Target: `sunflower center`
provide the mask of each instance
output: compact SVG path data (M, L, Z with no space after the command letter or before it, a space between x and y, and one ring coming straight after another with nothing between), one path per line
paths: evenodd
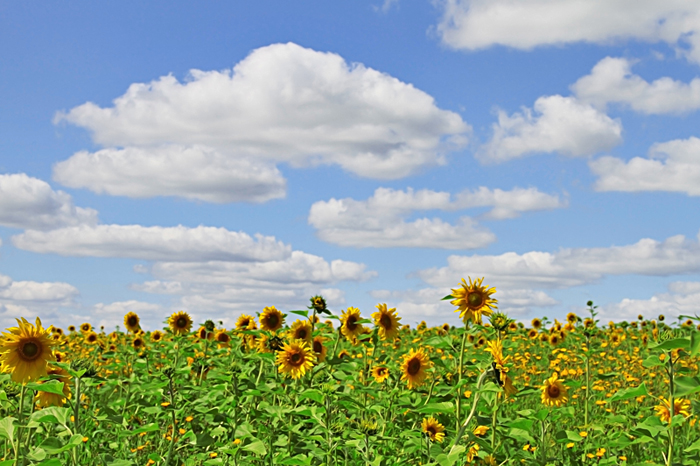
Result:
M29 360L33 360L37 358L40 354L40 347L36 342L30 341L23 344L21 348L21 352L24 359Z
M481 293L477 292L470 292L467 297L467 301L470 307L475 308L480 307L483 305L484 297Z
M351 331L353 331L357 328L357 324L356 322L357 318L353 316L347 319L346 324L347 328Z
M128 319L128 325L131 327L135 327L138 323L138 318L134 316L130 316Z
M140 347L142 345L142 341L138 339L135 339L133 343L134 347Z
M248 327L250 322L250 321L246 319L247 320L243 320L240 325L242 327Z
M304 328L297 330L297 335L296 335L298 339L306 339L307 337L307 332Z
M290 357L290 361L292 365L297 366L301 365L302 361L303 363L303 358L301 354L297 353L293 353Z
M420 360L416 358L409 360L409 362L407 368L407 372L412 376L413 376L417 375L420 371L422 366Z
M426 429L428 433L429 433L431 437L435 437L435 436L437 432L436 428L433 426L428 426Z
M228 334L224 333L220 333L217 338L217 341L222 342L229 342L230 340Z
M187 319L184 317L180 317L176 320L176 324L178 328L183 328L187 327L188 323Z
M279 322L279 318L277 315L273 314L267 317L267 326L271 328L275 328L277 326Z
M318 341L314 341L313 344L313 348L314 352L319 353L321 353L323 349L323 347L322 343Z
M382 314L380 319L380 323L383 328L387 330L393 329L392 328L392 322L391 317L387 314Z
M549 398L556 399L560 397L561 392L558 386L556 385L550 385L547 390L547 391Z

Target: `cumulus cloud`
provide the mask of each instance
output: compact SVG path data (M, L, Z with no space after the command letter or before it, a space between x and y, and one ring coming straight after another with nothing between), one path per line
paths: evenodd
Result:
M54 164L53 179L65 186L76 188L87 188L94 192L138 198L161 196L177 196L214 203L223 203L240 201L261 202L284 197L286 182L279 170L272 164L250 159L229 157L212 148L196 146L166 145L152 148L128 147L124 149L107 148L93 153L80 151L67 160Z
M10 238L16 248L39 253L51 253L67 256L110 257L124 257L147 260L203 261L207 260L256 261L272 260L284 258L291 253L291 248L272 237L256 234L254 238L243 232L235 232L222 228L200 226L193 228L183 226L171 227L147 227L139 225L102 225L92 226L83 225L75 227L62 228L45 232L30 230Z
M369 199L361 201L350 198L321 201L312 204L307 221L316 228L319 239L342 246L361 247L427 247L447 249L468 249L486 246L495 240L495 236L489 231L479 227L474 220L464 216L457 225L453 225L437 218L422 218L411 221L406 220L413 212L431 210L453 211L478 207L493 207L484 218L501 219L517 217L521 212L559 208L567 205L559 197L540 192L535 188L524 189L516 188L510 191L481 187L474 191L466 190L453 197L449 192L439 192L425 189L416 191L411 188L397 190L379 187Z
M15 318L24 317L33 323L37 316L41 318L43 325L60 324L62 313L68 307L74 306L76 300L79 296L79 291L72 285L62 282L14 281L10 276L0 275L0 324L5 327L16 326Z
M216 202L247 199L260 201L280 196L284 186L274 164L287 163L294 167L335 164L352 173L369 178L398 179L433 165L443 164L446 151L465 145L470 128L457 113L439 109L430 95L386 74L358 64L349 65L337 54L320 52L289 43L269 45L255 50L231 70L217 71L191 70L187 81L181 82L171 75L146 83L132 84L125 94L115 99L113 107L103 108L89 102L57 115L55 121L64 121L88 129L96 142L107 148L96 153L80 152L56 166L54 178L71 186L130 196L176 195ZM193 165L204 174L221 170L208 187L201 182L202 177L191 177Z
M17 174L0 174L0 225L15 228L43 230L83 224L93 225L97 223L97 211L87 208L76 207L70 195L62 191L55 191L45 182L36 178L30 177L23 173Z
M605 156L589 162L590 169L598 178L594 186L597 191L623 191L627 192L652 191L683 192L690 196L700 196L700 138L692 137L684 140L675 140L655 144L651 147L647 158L635 157L627 161L611 156Z
M591 104L604 111L608 103L619 103L629 107L635 111L646 114L658 114L681 113L697 110L700 106L700 78L695 78L688 84L665 77L656 80L650 83L639 76L631 72L632 61L624 58L606 57L596 64L589 75L584 76L571 86L572 90L580 100Z
M583 42L605 44L623 40L640 40L648 42L664 42L676 47L678 53L685 54L689 60L700 62L700 7L697 3L684 0L669 0L662 2L655 0L525 0L521 1L503 0L445 0L441 3L444 13L437 29L444 43L456 49L476 50L498 45L527 50L537 47Z
M456 286L455 277L486 277L489 285L504 289L565 288L597 282L606 275L620 275L633 274L655 276L665 276L696 273L700 272L700 242L677 235L661 241L646 238L630 245L599 248L566 248L553 253L533 251L522 254L510 252L499 255L479 255L465 256L453 255L448 258L446 267L426 269L418 272L418 276L430 285L444 289Z
M617 321L625 320L629 321L636 320L639 314L648 319L656 319L661 313L668 319L673 319L681 315L698 315L697 303L700 298L700 282L673 282L668 285L669 292L656 294L648 299L623 299L619 302L600 306L599 310L601 318Z
M104 326L107 328L112 328L118 325L124 330L124 317L128 312L133 312L139 315L141 327L145 329L152 329L161 328L163 320L168 316L167 312L162 305L134 300L114 302L108 304L102 303L98 303L93 306L91 310L91 322L93 326Z
M493 135L489 142L480 147L476 157L485 162L501 162L535 153L556 153L570 157L585 157L607 150L621 143L622 126L619 120L612 119L592 106L578 101L576 98L553 95L538 98L534 105L534 111L528 108L524 108L510 116L503 111L498 112L498 123L493 124Z

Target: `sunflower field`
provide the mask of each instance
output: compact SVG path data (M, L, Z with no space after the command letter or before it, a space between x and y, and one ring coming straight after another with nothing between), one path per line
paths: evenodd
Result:
M196 327L186 312L173 313L162 330L143 331L138 314L130 313L124 317L124 330L106 334L85 323L65 330L22 319L4 333L0 347L0 465L194 466L209 465L391 466L396 465L700 465L700 427L694 414L698 411L700 336L697 317L684 317L672 326L658 319L602 324L592 301L584 318L570 313L564 322L536 318L526 326L497 311L496 289L465 279L445 299L455 306L463 325L434 327L402 325L396 310L381 303L369 314L351 306L335 315L321 296L313 296L308 309L282 312L270 305L254 315L241 315L233 330L209 320Z

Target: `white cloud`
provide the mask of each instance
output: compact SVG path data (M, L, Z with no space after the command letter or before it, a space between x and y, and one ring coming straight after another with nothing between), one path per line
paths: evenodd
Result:
M628 192L651 191L681 192L691 196L700 196L700 139L695 137L683 140L674 140L663 143L654 144L649 151L649 158L635 157L627 161L609 156L605 156L589 162L590 169L598 178L594 186L597 191L624 191Z
M242 201L261 202L284 197L286 182L279 170L272 164L253 159L229 157L214 149L200 146L165 145L151 148L128 147L124 149L107 148L93 153L80 151L65 161L54 164L53 175L54 180L66 186L76 188L87 188L94 192L138 198L161 196L179 196L190 199L219 203Z
M145 329L154 329L163 327L162 323L169 315L167 311L159 304L131 300L109 303L108 304L100 303L95 304L91 310L90 322L94 326L104 326L107 328L112 328L119 325L124 332L124 316L131 311L139 315L141 327Z
M307 221L317 229L319 238L325 241L344 246L361 247L427 247L449 249L467 249L483 247L494 241L495 237L492 233L478 226L475 221L464 216L456 226L436 218L421 218L410 222L405 219L416 211L434 210L453 211L478 207L493 207L484 217L496 219L513 218L526 211L545 210L563 207L567 204L559 200L558 196L541 193L535 188L524 189L516 188L510 191L481 187L474 191L466 190L456 195L453 201L450 193L424 189L416 191L409 187L404 191L387 188L378 188L370 198L361 202L350 198L319 201L313 204Z
M472 277L486 277L485 283L504 289L565 288L596 282L606 275L619 275L634 274L654 276L667 276L700 272L700 242L686 239L683 235L676 235L661 242L647 238L630 245L601 248L572 248L562 249L554 253L535 251L519 254L512 252L497 255L449 256L446 267L425 269L417 275L430 285L446 289L457 286L461 278Z
M638 315L642 315L647 319L655 319L662 313L669 322L681 315L698 315L697 303L700 298L700 282L674 282L668 285L670 293L658 293L648 299L632 299L626 298L617 303L607 304L599 308L601 319L619 321L625 320L629 321L636 320Z
M640 40L648 42L665 42L676 47L678 53L685 54L689 60L700 62L700 7L697 2L684 0L612 0L444 0L441 4L444 9L444 15L437 29L444 43L454 48L470 50L476 50L498 45L527 50L540 46L547 46L581 42L607 44L623 40Z
M62 323L66 308L72 307L79 296L79 291L73 286L67 283L57 282L14 281L9 276L0 275L0 327L16 326L15 318L24 317L34 324L37 315L42 320L42 324L47 327L52 324L57 325Z
M17 174L0 174L0 225L15 228L46 230L67 226L85 224L95 224L97 220L97 211L87 208L76 207L70 195L62 191L55 191L45 182L36 178L30 177L23 173Z
M478 149L477 157L484 162L501 162L535 153L556 153L571 157L585 157L611 148L621 143L622 126L619 120L614 120L590 105L579 102L576 98L553 95L538 98L534 105L535 116L530 108L524 108L510 116L500 110L498 114L498 123L493 124L493 135L490 141Z
M572 90L581 101L591 104L604 111L608 103L618 103L626 105L638 112L646 114L661 114L689 112L700 108L700 78L694 78L688 85L665 76L650 83L631 72L632 61L624 58L618 58L606 57L596 64L589 75L583 77L571 86Z
M103 108L89 102L57 115L55 122L65 121L89 129L96 143L113 149L92 154L81 152L56 166L56 179L73 186L132 196L175 195L218 202L246 198L246 187L255 186L250 199L259 201L280 196L283 185L273 163L289 163L293 168L335 163L351 173L370 178L396 179L445 162L444 155L449 150L464 146L470 128L457 113L439 109L431 96L393 77L359 64L348 65L338 54L319 52L288 43L269 45L255 50L231 70L217 71L192 70L184 84L170 75L145 84L132 84L125 94L115 99L113 107ZM194 164L202 174L222 169L227 173L217 175L210 192L196 179L190 180ZM225 180L236 183L226 189Z
M139 225L105 225L89 226L83 225L44 232L29 230L21 234L13 236L11 240L15 247L38 253L52 253L68 256L113 257L126 257L145 260L162 260L201 261L208 260L255 261L281 259L290 255L291 248L272 237L267 237L257 234L254 238L243 232L234 232L221 228L200 226L192 228L182 226L172 227L146 227Z

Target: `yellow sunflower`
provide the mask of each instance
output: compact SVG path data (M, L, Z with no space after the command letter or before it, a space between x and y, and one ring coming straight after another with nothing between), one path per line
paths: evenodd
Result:
M291 340L298 340L296 339L304 340L310 342L312 338L312 330L311 323L307 320L296 320L292 325L288 333L288 338Z
M536 329L530 329L528 332L528 338L532 339L536 339L538 337L538 333Z
M341 331L346 338L351 341L358 338L363 334L365 328L362 324L356 323L361 320L362 320L359 309L352 307L348 307L347 311L342 311L340 322L342 326Z
M542 390L541 397L541 402L546 405L559 407L560 406L568 401L568 389L562 382L562 380L558 379L558 374L555 372L549 379L545 380L544 384L541 389Z
M431 441L435 441L439 443L443 442L445 436L444 432L445 430L444 426L437 421L432 415L428 418L424 418L421 424L422 431L429 437Z
M459 308L454 312L460 312L460 317L465 323L469 320L475 323L482 324L482 315L490 316L496 307L497 301L490 296L497 291L495 288L482 285L483 281L483 277L473 282L469 276L469 284L462 278L461 288L452 289L452 295L455 299L450 302Z
M39 390L36 392L35 399L36 405L41 408L52 406L63 406L71 396L71 387L70 376L65 369L56 367L48 366L47 375L63 383L63 395L56 394L45 392Z
M273 306L265 307L259 317L260 325L261 329L266 331L275 332L281 328L284 324L284 317L282 313Z
M374 319L375 326L377 326L379 335L382 340L388 340L393 341L398 335L400 328L399 321L402 319L396 315L396 308L387 309L387 305L385 304L377 304L376 307L379 310L371 315Z
M217 342L219 347L228 347L230 343L231 338L229 334L227 333L225 329L220 329L215 333L214 338Z
M162 331L156 330L152 332L151 331L150 337L151 341L156 342L161 341L163 337L163 333L161 332Z
M566 318L568 322L573 324L573 323L577 322L578 318L578 317L575 313L571 312L569 312L566 317Z
M656 415L660 418L662 422L669 423L671 422L670 407L669 401L663 397L659 397L661 403L655 406ZM691 415L691 404L690 400L679 398L674 398L674 415L682 415L687 418Z
M69 332L71 332L71 333L76 331L76 327L73 325L69 325L68 328Z
M401 366L401 379L406 381L409 389L420 386L424 381L427 375L427 371L432 365L428 355L421 349L416 350L411 349L409 353L404 356Z
M82 325L81 323L80 329L82 333L87 333L91 331L92 329L92 327L90 323L83 323Z
M132 344L133 347L138 350L143 348L144 344L144 341L140 336L133 339Z
M97 343L98 339L98 335L94 332L90 331L85 337L85 342L90 344L94 344Z
M236 325L236 329L244 331L245 330L253 330L257 328L254 318L250 315L242 314L237 320Z
M11 372L11 377L13 381L20 383L36 380L47 374L47 362L56 360L52 350L54 343L51 339L49 332L42 327L40 319L36 317L36 326L29 323L25 318L17 319L18 327L8 328L9 333L3 332L3 338L0 342L0 366L4 372Z
M542 321L538 318L534 318L531 322L532 328L539 330L542 326Z
M173 334L179 335L189 333L191 329L193 323L191 318L188 313L183 311L180 311L171 315L168 320L168 324Z
M325 361L327 353L327 348L324 344L327 339L321 336L315 336L312 343L312 348L317 358L317 361L320 363Z
M130 312L125 315L124 320L124 324L127 330L135 334L140 328L140 318L135 312Z
M382 383L388 378L390 374L388 368L385 366L376 366L372 369L371 373L377 383Z
M308 371L312 368L316 360L313 350L309 348L308 343L304 340L294 340L289 343L284 344L281 350L277 353L276 362L280 373L284 373L288 374L294 379L299 379Z

